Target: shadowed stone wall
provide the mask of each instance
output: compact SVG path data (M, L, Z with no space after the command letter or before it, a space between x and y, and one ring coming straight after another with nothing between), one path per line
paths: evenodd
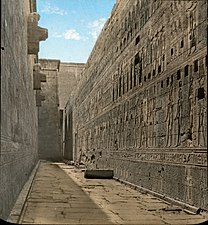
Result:
M208 209L207 194L207 94L207 55L206 51L207 37L206 31L207 17L206 9L207 5L206 0L196 1L143 1L132 0L130 1L117 1L111 15L101 33L89 58L79 84L69 105L73 114L73 142L74 160L85 163L88 168L113 169L116 177L123 179L130 182L192 205Z
M65 109L63 125L63 157L68 160L73 160L73 115L71 106L67 104Z
M61 134L61 138L62 142L61 145L62 153L65 159L72 159L72 115L70 111L68 110L67 103L73 91L77 85L77 84L81 78L81 72L83 71L85 64L81 63L60 63L60 66L58 78L58 82L59 104L60 122Z
M68 141L72 139L71 129L66 129L65 133L65 120L62 119L68 116L68 111L66 114L66 106L68 99L77 83L80 79L80 74L83 69L85 64L79 63L62 63L58 60L40 59L39 62L41 65L42 70L46 75L46 83L41 84L41 90L40 94L45 96L45 101L41 102L41 107L39 110L39 129L38 133L39 139L39 156L41 159L56 160L60 160L64 154L66 159L70 148L71 155L72 153L71 144L72 143Z
M41 92L45 97L45 101L42 102L42 106L39 109L39 113L38 117L39 117L38 137L38 141L39 158L44 159L57 161L61 160L62 156L61 151L61 145L60 122L59 112L58 83L58 73L60 65L60 60L54 60L40 59L39 62L43 71L46 75L46 83L41 83Z
M29 32L34 35L33 28L38 30L37 19L34 26L30 30L29 19L34 16L37 16L36 9L36 2L27 0L2 0L1 3L1 137L0 160L0 219L6 219L15 202L17 197L28 178L31 172L38 160L38 119L36 103L36 90L33 90L33 66L37 61L39 43L40 39L37 38L33 44L30 43ZM43 33L42 40L46 38L47 34L47 29L40 28ZM31 54L28 49L36 53Z
M65 159L72 159L72 126L72 117L70 112L68 112L67 108L67 104L69 97L74 89L77 85L78 81L81 79L80 75L84 68L85 64L81 63L62 63L61 61L60 66L58 78L58 86L59 108L60 121L61 137L61 141L62 139L61 145L62 153Z

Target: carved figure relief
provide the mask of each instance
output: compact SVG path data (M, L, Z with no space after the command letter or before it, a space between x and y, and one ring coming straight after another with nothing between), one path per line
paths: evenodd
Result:
M202 147L206 145L205 140L206 137L205 136L205 118L207 114L207 108L206 103L207 105L205 98L205 90L203 86L204 84L204 78L201 78L199 81L199 83L197 93L197 97L198 103L197 101L198 115L198 127L197 132L198 136L197 141L198 146Z
M156 45L156 40L154 36L153 36L151 40L152 44L152 58L153 62L156 57L155 52L156 47L155 49Z
M176 35L177 29L176 25L176 21L174 20L173 19L171 26L171 37L175 37Z
M191 2L190 5L188 3L187 9L189 16L189 33L190 45L190 49L189 54L193 53L196 49L196 21L197 23L196 16L196 9L197 3L193 2Z
M152 62L152 44L149 38L147 39L147 43L146 50L147 48L146 53L146 63L149 64Z
M190 110L189 117L189 125L190 123L189 132L189 138L188 136L189 145L190 147L195 146L194 133L194 114L196 103L194 91L193 84L193 80L190 81L189 94L189 106Z
M160 30L158 35L159 35L158 39L159 51L159 56L162 55L163 47L163 41L164 29L164 25Z
M173 99L173 90L172 86L171 86L168 98L168 101L166 113L165 120L167 128L166 141L165 147L166 145L166 147L170 147L172 145L173 139L172 141L173 131L173 108L174 104Z
M155 126L154 122L156 114L155 116L155 98L153 98L149 101L148 122L148 131L149 129L148 136L148 146L153 147L155 146L155 140L153 139L155 139L154 135L155 137Z
M141 102L139 112L139 121L138 128L139 126L138 132L139 130L138 134L139 133L138 143L138 147L142 147L142 141L143 133L142 135L143 131L143 122L144 124L143 117L143 102Z
M145 147L147 147L147 124L148 120L147 111L147 99L144 99L143 102L143 107L142 111L143 117L142 115L143 119L141 125L141 130L142 128L141 133L142 137L141 138L142 142L142 146Z
M176 106L176 111L174 119L175 123L175 132L177 136L176 137L175 147L179 146L181 143L181 122L182 118L181 118L182 102L182 92L181 88L179 88L178 93L178 98Z

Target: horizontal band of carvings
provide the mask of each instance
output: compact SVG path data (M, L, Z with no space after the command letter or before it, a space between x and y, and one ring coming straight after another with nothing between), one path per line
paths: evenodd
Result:
M1 134L0 136L0 140L4 142L11 142L12 138L11 136Z
M108 152L113 152L117 153L118 152L122 152L137 153L170 153L208 153L206 148L202 147L185 148L179 147L158 148L152 148L148 147L150 148L126 148L117 150L108 148Z
M140 161L164 163L191 165L194 165L207 166L207 154L206 152L202 153L173 153L169 152L159 153L145 152L147 153L142 152L138 153L139 152L130 154L123 152L114 152L109 153L108 157L113 158L115 157L116 161L118 158L126 160L127 159L133 161Z

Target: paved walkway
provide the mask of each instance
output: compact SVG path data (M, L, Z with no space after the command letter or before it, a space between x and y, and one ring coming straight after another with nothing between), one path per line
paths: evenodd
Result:
M40 162L38 169L33 181L32 186L25 202L24 207L18 220L19 223L28 224L149 224L147 225L156 224L197 224L206 220L204 215L194 215L185 212L179 208L148 194L143 194L124 185L114 180L90 179L85 179L81 170L65 164L61 163ZM18 214L11 213L10 221Z

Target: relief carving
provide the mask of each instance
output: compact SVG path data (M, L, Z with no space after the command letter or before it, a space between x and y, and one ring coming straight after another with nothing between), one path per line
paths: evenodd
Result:
M190 111L189 116L189 121L190 127L188 129L189 134L188 139L189 146L192 147L196 145L194 136L195 125L194 120L196 103L195 93L194 92L193 81L191 78L189 89L189 107Z
M153 147L154 145L154 140L153 142L154 134L154 105L155 101L153 97L151 100L149 100L148 116L148 145L149 147Z
M147 65L151 63L152 61L152 44L149 38L147 39L146 50L146 61Z
M197 92L198 92L197 95L198 103L197 101L198 117L198 127L197 132L198 136L197 140L198 140L197 144L199 147L203 147L206 146L205 139L206 141L206 133L205 129L206 125L205 123L205 119L207 115L207 103L205 97L205 90L203 86L204 84L204 80L202 77L199 81L198 89Z
M181 123L182 117L181 119L182 112L181 114L182 106L182 92L181 88L179 88L178 93L178 98L176 106L176 111L174 119L175 123L175 132L176 136L175 147L176 147L180 146L181 142Z
M141 153L136 153L136 159L139 160L161 161L170 163L187 164L204 164L203 155L196 156L196 154L180 153L184 150L195 151L194 147L206 147L206 114L205 81L201 80L201 84L196 85L199 78L205 76L205 65L199 63L199 69L194 62L204 59L204 53L200 53L201 47L192 61L190 56L187 62L187 53L195 51L196 47L196 38L198 38L196 31L198 21L196 19L198 11L196 9L196 1L186 2L180 1L167 3L167 11L158 13L157 18L161 20L152 24L151 30L149 30L149 24L143 29L138 30L138 23L135 21L132 32L132 38L126 39L129 44L122 52L117 51L115 58L112 53L112 66L107 67L110 71L106 69L106 60L109 60L109 54L107 59L98 53L99 58L93 66L99 62L99 66L97 72L87 70L86 75L90 81L86 83L87 88L80 92L82 93L82 98L76 106L79 116L79 127L85 130L90 130L87 124L91 123L99 129L95 137L94 132L90 138L89 134L79 134L82 135L88 135L88 149L94 148L98 152L104 148L106 154L115 157L134 159L134 154L129 152L138 150ZM118 38L117 43L113 40L105 45L105 52L111 48L111 42L116 44L112 47L119 46L124 47L122 43L127 36L127 31L123 30L124 33L119 36L114 35L113 38ZM102 82L103 92L98 92L101 88L98 84L101 78L106 82ZM112 101L107 105L104 103L109 96L110 95ZM180 77L174 72L180 69ZM170 40L171 31L175 38ZM170 12L170 3L172 3L172 15ZM127 20L126 24L129 33L130 29ZM178 56L182 57L178 61L174 59ZM106 88L112 91L109 95ZM112 81L107 80L107 77L111 77ZM163 153L156 153L157 149ZM93 80L95 85L90 86ZM153 91L153 86L158 88ZM106 40L112 37L109 35ZM173 54L170 52L173 47ZM102 123L106 124L105 129ZM125 27L125 17L123 22ZM172 54L171 61L169 55ZM199 70L199 72L194 72L194 70ZM150 150L155 151L150 154ZM165 17L169 18L168 22ZM96 90L94 89L97 84ZM92 117L94 122L91 121ZM89 155L88 159L91 160Z
M165 146L168 147L172 146L173 142L173 121L174 123L173 116L173 109L174 105L173 98L173 90L172 86L171 86L168 97L168 101L166 112L165 120L167 128L166 141L166 142Z
M190 49L189 54L193 53L196 49L196 28L197 24L196 26L197 21L196 14L196 9L197 3L191 2L187 9L189 17L189 35L190 45Z
M141 127L141 141L142 147L148 147L147 142L147 123L148 119L147 114L147 99L143 99L143 101L141 107L141 121L140 119Z

